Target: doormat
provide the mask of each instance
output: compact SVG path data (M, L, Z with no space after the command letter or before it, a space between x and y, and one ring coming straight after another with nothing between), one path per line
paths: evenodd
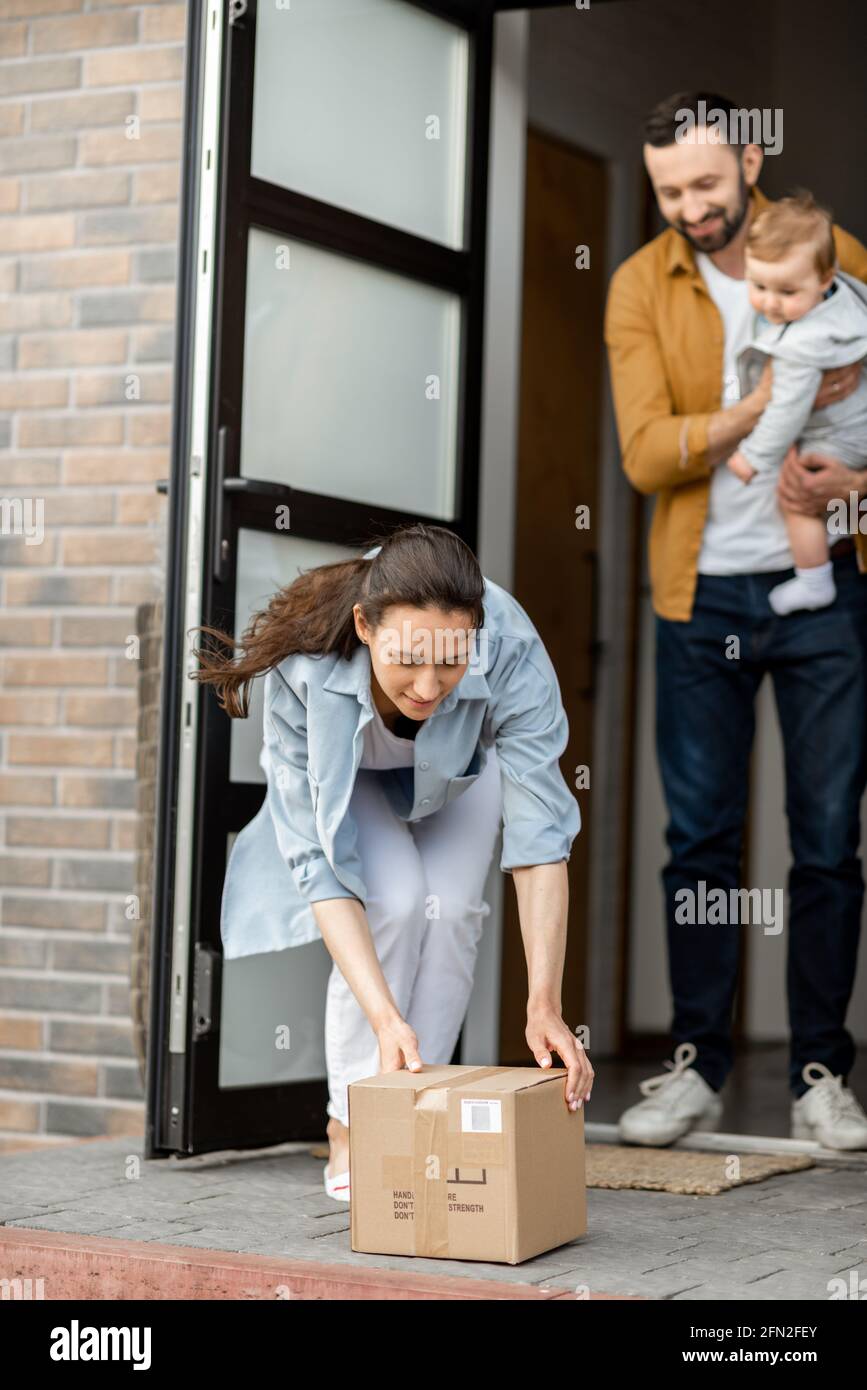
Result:
M761 1181L768 1177L816 1166L809 1155L737 1154L709 1153L605 1144L587 1144L585 1150L586 1187L615 1189L643 1189L687 1195L717 1195L739 1185ZM327 1144L316 1144L309 1149L311 1156L327 1159L330 1151ZM738 1176L732 1175L732 1157L738 1160Z
M607 1144L588 1144L585 1151L587 1187L614 1189L641 1189L691 1195L717 1195L739 1185L761 1181L771 1176L805 1169L814 1166L814 1160L807 1155L742 1154L710 1153Z

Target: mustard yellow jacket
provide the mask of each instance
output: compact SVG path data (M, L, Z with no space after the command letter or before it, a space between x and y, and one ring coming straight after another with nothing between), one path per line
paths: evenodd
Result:
M657 495L649 540L649 566L654 610L665 618L684 621L690 619L697 579L697 562L706 518L712 467L707 462L707 432L710 415L721 408L724 338L722 319L695 263L692 247L671 227L628 258L614 273L609 287L604 327L623 468L639 492ZM834 235L840 268L867 283L867 247L835 225ZM856 536L859 569L867 573L867 535ZM755 186L750 195L756 212L770 202Z

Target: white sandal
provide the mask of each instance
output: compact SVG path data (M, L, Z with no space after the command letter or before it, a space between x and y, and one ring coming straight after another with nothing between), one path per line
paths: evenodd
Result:
M337 1200L350 1202L350 1174L349 1170L331 1177L327 1174L327 1165L323 1170L324 1186L327 1195Z

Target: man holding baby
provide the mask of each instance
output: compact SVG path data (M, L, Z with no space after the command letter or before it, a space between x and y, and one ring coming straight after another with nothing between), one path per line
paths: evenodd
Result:
M692 1130L716 1128L723 1108L719 1094L732 1064L732 1013L739 965L739 923L677 921L684 892L738 889L757 689L765 674L772 677L785 750L787 811L791 849L787 951L792 1135L838 1149L867 1149L867 1116L847 1083L856 1048L845 1024L854 981L864 890L860 861L860 806L867 782L867 534L834 535L815 523L833 502L867 498L867 429L862 437L858 403L867 391L859 284L867 281L867 248L817 211L809 196L763 226L757 220L772 205L757 188L763 149L743 139L742 109L715 93L679 93L654 108L645 125L644 161L667 229L620 266L611 281L604 325L623 466L635 488L656 498L650 540L650 568L657 633L657 750L669 816L669 861L663 872L676 1057L667 1074L641 1083L645 1098L622 1115L619 1130L626 1142L667 1145ZM743 366L749 344L764 369L747 378Z

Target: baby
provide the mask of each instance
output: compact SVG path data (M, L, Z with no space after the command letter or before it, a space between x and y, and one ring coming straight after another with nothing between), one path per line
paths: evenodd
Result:
M859 361L867 354L867 287L837 268L832 219L806 192L776 202L757 216L748 231L746 247L746 273L751 304L756 311L752 341L738 356L742 393L753 388L769 356L773 360L771 398L755 428L727 461L727 467L747 484L758 472L779 468L792 443L798 442L803 450L833 456L852 469L867 467L867 368L863 367L857 387L847 398L817 411L812 406L825 370ZM836 596L825 517L783 512L795 565L795 577L772 588L769 603L776 614L826 607Z

